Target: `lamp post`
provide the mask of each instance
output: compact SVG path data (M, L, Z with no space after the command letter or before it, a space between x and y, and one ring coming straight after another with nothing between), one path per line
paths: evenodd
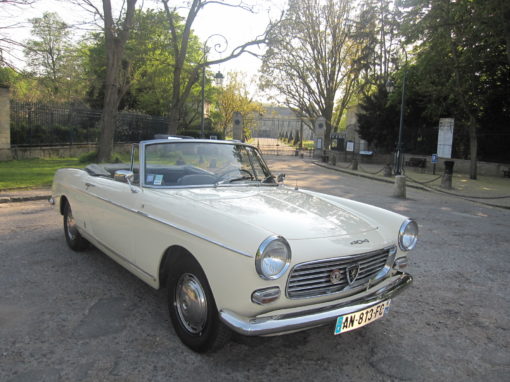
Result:
M401 98L400 117L399 126L398 139L396 147L395 158L395 175L401 175L402 171L402 165L403 157L402 153L403 149L403 141L402 143L403 132L405 99L406 83L407 71L407 67L405 67L404 70L402 85ZM394 90L394 83L390 78L386 84L386 88L389 94Z
M223 53L227 49L228 43L226 37L220 34L211 34L205 41L203 45L203 55L202 76L201 101L201 138L205 138L205 93L206 71L207 61L206 63L207 47L208 42L212 38L219 38L222 40L220 42L213 45L214 50L218 53ZM222 81L224 77L222 73L218 71L214 76L216 83L221 85Z

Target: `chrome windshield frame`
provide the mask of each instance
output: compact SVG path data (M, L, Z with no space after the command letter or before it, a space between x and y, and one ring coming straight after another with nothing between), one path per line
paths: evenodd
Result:
M140 187L154 189L180 189L201 188L234 187L245 187L278 186L278 183L263 183L263 180L243 182L244 183L230 183L199 185L174 185L170 186L166 185L152 185L146 183L146 157L147 147L150 146L160 144L173 144L192 143L237 146L243 146L253 151L264 173L267 173L266 179L270 177L274 177L258 148L252 145L238 141L224 141L218 140L196 139L169 138L167 139L159 139L142 141L139 143ZM252 160L255 158L249 157L250 165L253 166Z

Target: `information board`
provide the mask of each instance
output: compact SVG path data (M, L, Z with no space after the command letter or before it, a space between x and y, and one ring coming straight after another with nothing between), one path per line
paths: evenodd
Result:
M454 123L454 118L441 118L439 122L438 140L437 149L437 153L438 157L443 158L451 158L453 137Z

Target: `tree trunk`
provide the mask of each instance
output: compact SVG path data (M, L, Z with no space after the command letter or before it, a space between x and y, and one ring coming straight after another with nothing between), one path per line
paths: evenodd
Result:
M179 116L180 106L178 105L172 105L169 112L168 125L167 133L170 135L175 135L177 134L180 120Z
M135 9L136 0L128 0L127 5L125 18L121 28L116 34L115 30L117 29L113 20L110 0L103 0L104 20L105 27L104 31L105 35L106 62L107 68L105 82L105 94L103 108L100 121L100 136L98 144L98 150L97 161L102 162L109 161L113 151L114 135L117 121L118 109L122 95L120 83L120 72L122 69L122 61L124 53L124 48L129 35Z
M470 151L470 179L477 180L477 124L475 120L470 115L468 130L469 128Z
M113 150L113 143L117 120L119 100L118 85L118 75L120 63L119 48L115 41L111 41L106 44L107 48L107 66L106 79L105 94L100 122L100 137L98 145L98 151L97 160L100 162L105 162L110 160Z

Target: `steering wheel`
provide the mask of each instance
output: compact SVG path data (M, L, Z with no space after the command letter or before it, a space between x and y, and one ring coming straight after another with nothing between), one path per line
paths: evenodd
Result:
M247 174L248 174L250 180L254 180L255 178L252 173L248 170L241 168L237 169L231 169L226 171L219 175L219 181L221 181L225 180L226 176L231 173L236 172L242 173L243 172ZM231 181L236 180L241 180L245 178L243 177L239 178L232 178Z

